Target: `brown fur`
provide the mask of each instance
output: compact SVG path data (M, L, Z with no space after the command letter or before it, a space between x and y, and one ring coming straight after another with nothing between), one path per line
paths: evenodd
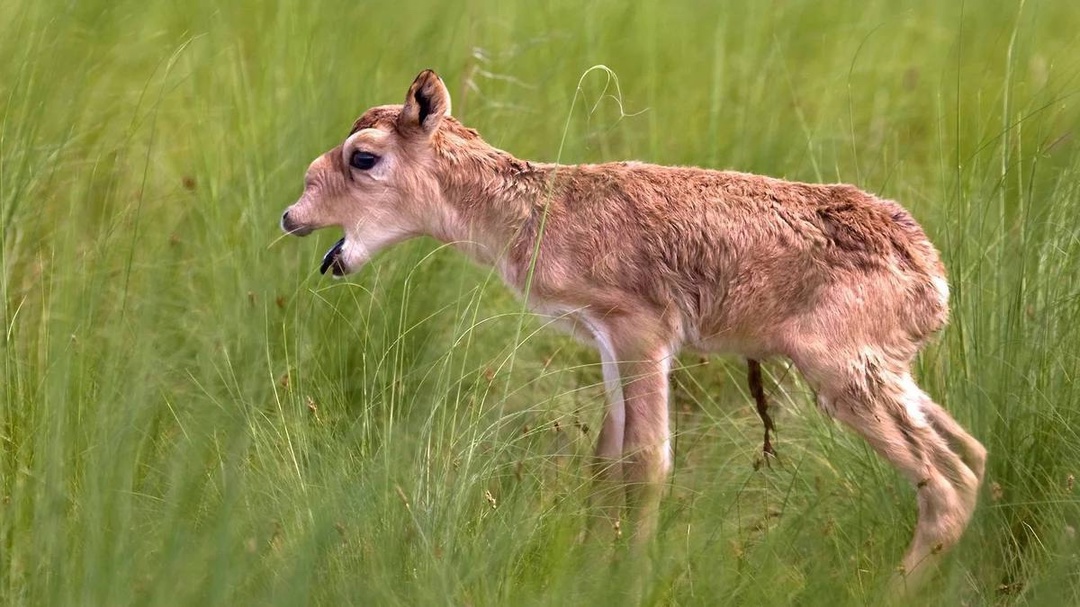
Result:
M450 99L440 78L425 70L410 87L404 106L373 107L356 121L347 141L311 163L303 196L283 215L283 229L301 234L324 226L342 225L347 236L332 265L340 274L357 270L377 250L408 237L426 234L457 245L478 261L492 265L539 312L559 317L601 352L609 404L597 450L597 483L624 486L639 537L648 537L655 525L661 485L670 470L667 387L670 359L680 348L740 354L753 360L776 355L791 358L820 396L822 409L854 429L918 487L920 513L914 541L904 561L907 579L957 541L971 516L983 474L985 449L913 383L908 368L919 349L947 320L947 285L939 256L911 215L895 202L880 199L849 185L798 183L744 173L628 162L572 166L525 162L493 147L449 115ZM349 168L350 154L359 149L381 157L371 170ZM624 504L608 492L600 506L616 521Z

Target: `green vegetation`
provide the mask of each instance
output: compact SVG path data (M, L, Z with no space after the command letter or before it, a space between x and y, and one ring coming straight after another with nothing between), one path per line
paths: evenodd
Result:
M281 237L277 217L300 191L306 163L341 139L363 108L398 101L419 69L435 67L452 88L455 114L494 144L525 158L571 162L625 159L731 168L802 180L851 182L907 205L942 249L953 283L953 323L919 362L920 381L991 450L987 482L973 525L926 595L940 605L1065 605L1080 602L1080 488L1080 273L1080 14L1072 0L863 2L520 3L474 0L466 3L186 2L4 0L0 9L0 603L8 605L485 605L574 604L831 605L876 603L912 532L915 492L859 440L815 411L812 396L782 360L768 364L783 466L755 471L761 428L743 387L742 361L682 357L675 384L676 468L650 575L643 578L606 542L577 540L588 519L586 461L602 409L597 357L526 314L492 274L426 239L399 246L345 282L317 275L318 256L340 235L328 231L303 241Z

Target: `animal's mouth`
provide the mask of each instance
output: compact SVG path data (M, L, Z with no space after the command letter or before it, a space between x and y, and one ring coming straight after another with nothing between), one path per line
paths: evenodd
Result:
M325 254L320 265L320 274L325 274L329 268L333 275L339 277L346 275L347 271L342 258L342 253L346 238L341 238Z

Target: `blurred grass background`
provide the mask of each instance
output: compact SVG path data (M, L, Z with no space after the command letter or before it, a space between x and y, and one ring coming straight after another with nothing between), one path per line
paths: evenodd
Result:
M676 465L650 575L643 579L603 541L576 542L588 518L586 462L597 428L603 393L597 356L527 316L491 273L426 239L399 246L347 281L331 282L315 272L319 256L338 234L284 240L277 226L279 214L299 194L307 162L342 139L354 118L370 105L399 102L419 69L436 68L454 94L454 113L496 145L527 159L585 162L624 159L730 168L808 181L846 181L906 204L943 251L953 285L953 323L920 361L920 381L991 450L987 483L973 525L921 602L946 605L1065 605L1079 602L1080 512L1074 478L1080 471L1080 226L1080 110L1080 14L1070 0L943 2L829 1L618 3L417 2L387 7L368 2L174 2L5 0L0 9L0 603L12 605L195 605L864 604L877 601L911 534L915 493L860 441L815 412L811 396L782 360L768 364L783 466L754 471L761 429L743 388L742 362L684 357L673 382Z

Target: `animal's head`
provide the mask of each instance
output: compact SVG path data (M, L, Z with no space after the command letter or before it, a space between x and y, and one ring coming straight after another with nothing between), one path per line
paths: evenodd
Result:
M408 91L404 104L370 108L357 120L345 141L317 158L307 170L303 195L282 214L281 227L287 233L302 236L322 227L341 226L345 235L324 257L320 271L331 269L334 275L341 276L357 271L377 251L408 238L429 232L442 201L436 170L438 159L432 140L451 109L450 96L442 80L430 69L418 74Z

